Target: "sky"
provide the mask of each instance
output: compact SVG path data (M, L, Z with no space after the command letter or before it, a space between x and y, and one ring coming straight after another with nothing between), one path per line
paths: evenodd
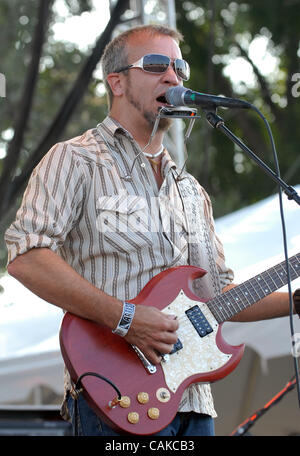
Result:
M55 7L58 13L64 18L64 22L55 24L53 28L55 39L75 43L80 49L85 50L94 43L96 38L104 28L109 19L109 0L94 0L94 8L92 12L85 12L80 16L70 17L67 8L62 0L55 0ZM258 36L249 44L249 56L258 67L263 75L268 76L274 74L278 63L277 58L272 56L267 50L268 36ZM233 83L237 85L237 89L242 93L246 86L251 87L255 86L255 78L250 64L240 57L232 58L228 62L225 69L225 75L229 76ZM84 30L84 33L78 33L79 28Z
M85 51L94 44L96 39L104 29L110 17L109 10L109 0L93 0L94 6L92 12L85 12L79 16L71 16L66 7L64 0L55 0L54 7L62 20L53 25L54 38L58 41L65 41L76 44L83 51ZM267 49L268 43L268 37L262 35L257 37L251 42L247 41L247 33L241 37L241 44L249 48L249 55L253 62L260 70L263 75L269 78L276 78L277 73L278 59L270 54ZM240 57L234 57L234 52L230 55L225 57L226 61L226 65L224 69L224 74L230 78L234 86L236 93L245 98L248 89L252 88L256 85L256 80L250 64ZM4 141L10 140L13 133L12 129L9 129L1 134ZM6 155L6 149L5 144L0 142L0 159ZM152 9L154 0L149 0L146 4L146 13ZM104 88L101 82L97 88L100 97L104 94ZM102 78L100 66L96 70L98 79ZM192 62L189 62L192 68ZM225 96L228 94L221 94Z
M55 9L64 20L65 21L57 23L53 26L54 36L58 41L68 41L77 44L82 51L87 50L88 46L93 44L109 20L109 0L93 0L94 7L91 12L85 12L80 16L70 16L63 0L56 0L54 6ZM84 33L78 33L79 29L84 31Z

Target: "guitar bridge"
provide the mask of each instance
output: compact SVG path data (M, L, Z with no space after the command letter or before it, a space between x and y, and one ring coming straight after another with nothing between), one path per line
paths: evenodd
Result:
M154 374L156 371L157 370L155 365L151 364L139 348L134 345L131 345L134 350L143 364L145 368L150 374Z

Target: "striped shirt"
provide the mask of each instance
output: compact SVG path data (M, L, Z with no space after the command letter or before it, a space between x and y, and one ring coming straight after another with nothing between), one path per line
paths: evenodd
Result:
M55 145L44 157L32 173L15 221L8 229L5 236L9 261L33 248L49 248L58 254L82 276L103 291L122 300L132 300L153 276L170 267L189 264L199 265L208 271L200 286L201 297L212 297L233 279L232 272L225 264L222 246L215 233L210 200L205 191L192 176L185 172L177 179L181 172L165 149L163 155L161 169L164 180L159 189L149 162L132 136L121 125L108 116L101 124L78 137ZM197 384L188 388L183 395L179 411L195 411L216 417L210 387L206 384ZM188 205L185 193L194 192L197 197L197 205ZM65 391L71 387L68 374L65 379ZM194 216L197 222L197 230L190 226Z

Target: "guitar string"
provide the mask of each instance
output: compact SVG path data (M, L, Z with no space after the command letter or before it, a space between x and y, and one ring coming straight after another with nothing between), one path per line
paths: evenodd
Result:
M216 297L206 303L214 318L216 318L214 311L217 313L221 312L227 314L226 317L229 318L247 307L252 305L259 300L268 295L280 287L279 279L283 286L286 282L286 273L283 277L281 271L281 275L279 270L286 272L283 263L281 263L267 270L227 292ZM300 253L290 258L290 263L292 270L293 279L297 278L300 274L296 269L298 266ZM183 321L187 323L191 323L187 316L183 315L178 318L178 322ZM244 307L240 308L240 303ZM229 302L231 298L233 302Z

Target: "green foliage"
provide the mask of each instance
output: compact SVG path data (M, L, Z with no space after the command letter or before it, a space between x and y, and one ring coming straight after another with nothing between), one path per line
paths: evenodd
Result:
M191 64L192 76L187 86L201 92L212 93L243 98L257 106L269 120L277 147L278 156L282 177L289 179L288 183L292 185L299 183L299 171L300 165L298 147L300 136L299 128L300 112L299 99L292 96L291 76L299 70L299 1L285 2L279 0L255 1L181 1L176 1L177 23L185 38L185 44L182 49L185 57ZM203 116L193 131L190 143L188 168L208 190L214 202L215 215L220 216L265 197L276 190L276 185L244 153L240 153L234 145L218 131L212 131ZM239 137L271 168L276 170L269 140L263 122L252 112L231 111L219 109L217 113L223 117L227 126ZM254 39L260 37L266 37L268 42L267 51L278 60L276 72L265 76L260 68L255 67L249 56L249 48ZM237 87L223 70L227 62L240 56L251 65L255 74L255 83L252 87L242 83Z
M52 13L46 40L40 64L39 77L35 92L34 101L25 138L20 164L22 167L22 155L24 160L42 138L75 80L87 56L74 45L69 43L53 41L52 25L59 19ZM24 79L31 53L31 40L36 22L37 8L37 1L14 1L4 0L1 4L0 16L3 21L3 25L0 29L0 41L6 45L1 47L0 54L1 67L0 71L5 74L7 82L7 97L0 102L0 134L9 128L12 128L14 119L22 94ZM93 92L89 92L84 102L73 116L70 130L79 135L85 127L92 126L94 122L98 122L103 113L103 103L97 103L97 96L95 91L96 83L96 79L92 84ZM78 14L90 8L90 1L85 0L79 1L69 1L65 2L70 8L71 14ZM98 112L89 106L98 105Z
M16 176L21 173L22 168L47 131L72 86L88 55L88 50L85 54L73 44L65 42L54 42L52 26L59 20L52 8L39 68L38 78L34 93L33 103L15 173ZM6 79L6 98L0 98L0 152L7 148L24 89L24 83L32 52L32 41L37 21L38 2L34 0L3 0L0 4L0 72L4 74ZM91 82L82 101L73 113L72 118L63 134L63 138L58 136L57 141L79 135L87 129L95 126L106 114L106 101L104 97L98 95L101 81L95 76ZM0 218L0 265L4 266L6 261L6 250L3 243L3 235L6 228L13 218L20 201L20 196L9 211ZM91 8L91 0L67 0L66 4L69 8L70 14L79 14ZM3 177L3 159L0 159L0 176Z
M187 85L197 91L244 98L258 107L269 120L275 138L282 178L292 185L299 184L299 176L300 106L299 99L292 94L292 75L299 72L299 12L300 0L287 1L277 0L240 0L232 1L200 0L188 1L176 0L177 24L186 39L182 46L183 55L191 63L192 75ZM224 135L208 126L203 114L201 120L196 122L188 144L189 158L188 167L210 194L214 204L215 216L220 216L261 199L276 191L274 183L244 153L239 151ZM64 100L72 87L90 52L80 50L75 44L53 41L53 25L61 20L51 5L49 18L32 105L15 175L20 173L25 163L46 133ZM6 98L0 98L0 155L9 142L9 136L21 103L25 80L32 53L32 43L38 20L38 7L40 3L35 0L1 0L0 5L0 72L6 76ZM264 124L255 113L220 109L218 113L224 118L227 126L274 170L274 160ZM96 125L106 114L106 100L103 95L101 79L95 74L61 137L57 137L57 141L75 136ZM268 54L276 58L277 65L272 73L265 73L260 65L256 66L251 55L251 44L260 37L264 37ZM250 84L242 80L236 85L234 78L239 70L228 74L227 64L237 58L242 58L252 70L254 83ZM78 15L91 9L92 0L64 0L70 15ZM17 200L13 208L1 217L0 232L2 239L5 228L13 217L21 199ZM0 244L0 263L5 264L5 248ZM3 177L3 161L0 157L0 178Z

